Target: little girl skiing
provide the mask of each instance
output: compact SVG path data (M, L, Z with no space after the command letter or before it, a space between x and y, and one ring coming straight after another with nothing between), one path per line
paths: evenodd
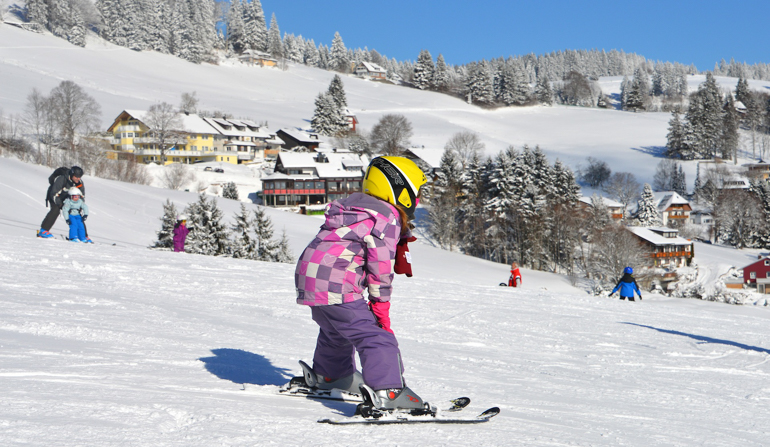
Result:
M398 251L403 253L405 246L397 249L399 242L410 240L409 224L419 200L419 189L426 181L424 174L415 163L404 157L387 156L374 158L368 167L363 184L364 193L357 193L331 203L326 212L326 220L318 234L301 255L294 273L299 304L310 306L313 319L320 327L311 371L305 371L307 385L326 389L337 387L353 393L365 392L374 407L380 409L423 408L423 400L407 387L402 376L403 368L397 340L390 326L389 312L395 261ZM355 352L361 360L362 375L356 371ZM364 289L368 290L368 304L364 297Z
M83 199L81 201L82 193L77 187L73 187L68 190L69 197L65 199L61 209L61 213L69 227L69 240L73 242L83 242L92 243L91 239L86 236L85 228L83 222L87 219L89 212L88 207Z
M186 238L189 232L189 230L186 225L187 218L184 214L177 217L177 221L174 227L173 232L173 252L184 252L185 248Z

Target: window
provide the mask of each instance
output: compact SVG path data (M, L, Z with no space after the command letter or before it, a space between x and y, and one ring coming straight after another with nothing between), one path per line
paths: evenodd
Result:
M339 187L339 182L333 181L329 181L328 184L328 191L338 191Z
M770 278L770 271L769 271L767 272L766 273L766 278Z
M756 279L756 272L750 272L750 279Z
M304 186L304 182L300 181L295 181L294 185L294 189L304 189L305 185Z
M315 189L324 189L324 183L320 181L316 181L315 184Z
M764 259L764 265L766 266L770 266L770 259L766 259L765 261Z

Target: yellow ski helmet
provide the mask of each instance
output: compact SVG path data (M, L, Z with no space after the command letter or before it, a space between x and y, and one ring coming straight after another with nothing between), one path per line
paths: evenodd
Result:
M402 207L411 221L413 219L420 187L427 181L424 173L413 161L405 157L391 156L381 156L373 159L368 168L363 183L363 189L365 193Z

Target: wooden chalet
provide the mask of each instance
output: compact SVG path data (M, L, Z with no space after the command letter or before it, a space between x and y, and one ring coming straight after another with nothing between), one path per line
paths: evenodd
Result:
M652 263L655 267L664 267L675 268L689 266L694 255L694 245L690 240L682 238L678 234L678 230L666 227L635 227L631 226L626 228L633 233L649 250Z

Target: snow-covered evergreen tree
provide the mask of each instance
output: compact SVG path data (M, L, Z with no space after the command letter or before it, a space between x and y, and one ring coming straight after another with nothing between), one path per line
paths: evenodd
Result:
M330 83L328 90L328 94L330 95L341 112L347 107L347 103L346 94L344 89L344 85L340 76L335 74Z
M553 91L551 87L550 82L547 75L541 75L537 77L537 82L535 91L535 95L539 103L543 105L549 106L553 105Z
M222 196L226 199L239 200L239 195L237 187L235 182L231 181L224 184Z
M342 73L348 73L350 70L350 63L344 43L338 31L335 34L329 54L329 68Z
M735 158L737 162L737 153L739 142L739 133L740 117L736 109L732 95L728 94L726 103L723 108L724 113L723 118L722 130L720 147L721 147L722 158L727 160Z
M271 220L262 207L257 207L254 212L253 226L258 247L257 250L257 260L266 261L274 261L276 257L277 245L272 239L273 237L273 225Z
M428 50L421 50L416 63L415 63L413 71L413 83L416 88L423 90L427 90L433 88L433 81L435 73L435 66L431 55Z
M244 45L248 49L265 52L268 51L268 30L264 12L260 0L253 0L243 6Z
M676 192L681 196L686 197L687 193L686 181L686 177L681 164L677 162L678 168L676 174L672 182L672 190Z
M657 208L655 198L651 186L645 183L640 200L638 201L638 205L635 217L635 221L636 225L644 227L654 227L661 226L662 222L660 214Z
M343 132L347 127L347 123L334 99L328 92L319 93L315 101L315 108L313 116L311 120L311 125L314 131L320 134L328 136L336 136Z
M253 34L249 35L248 32L253 32L253 30L247 28L245 19L251 19L244 10L244 4L239 0L232 0L226 18L227 42L235 52L240 53L246 48L250 38L253 38ZM247 2L245 8L250 9ZM254 26L250 21L249 26Z
M442 54L439 54L436 60L435 68L432 83L436 91L443 92L448 90L450 81L449 76L449 70L447 66L444 58Z
M469 67L465 82L465 93L468 102L472 104L491 104L494 100L493 77L488 62L483 60L479 63L473 64Z
M441 169L436 174L436 178L428 191L429 207L430 233L432 237L440 247L451 250L457 245L459 238L458 224L455 211L458 206L458 198L460 191L459 180L461 176L460 161L457 154L450 150L445 150L442 156L440 164Z
M257 259L258 255L258 241L253 233L254 223L250 213L247 209L245 205L241 202L240 213L235 215L232 229L233 239L231 247L231 253L233 258L250 259Z
M223 215L217 204L215 199L207 201L205 195L200 194L197 202L189 204L185 211L188 216L188 227L190 231L186 239L185 251L189 253L218 256L227 254L229 251L229 234L227 228L222 221Z
M27 20L30 22L34 22L44 26L47 24L48 19L48 5L46 0L26 0L27 14Z
M293 264L295 260L291 250L288 237L285 228L282 232L281 238L277 244L273 258L274 262Z
M283 42L281 38L280 32L275 14L274 12L271 18L270 27L268 31L268 52L274 57L280 60L284 57L284 51Z
M174 204L168 198L163 206L163 216L160 218L161 222L161 228L157 233L157 239L153 247L156 248L173 248L173 230L176 223L178 213Z
M742 102L745 105L747 101L751 96L751 91L749 87L748 83L746 79L742 77L740 77L737 83L735 94L735 99Z

